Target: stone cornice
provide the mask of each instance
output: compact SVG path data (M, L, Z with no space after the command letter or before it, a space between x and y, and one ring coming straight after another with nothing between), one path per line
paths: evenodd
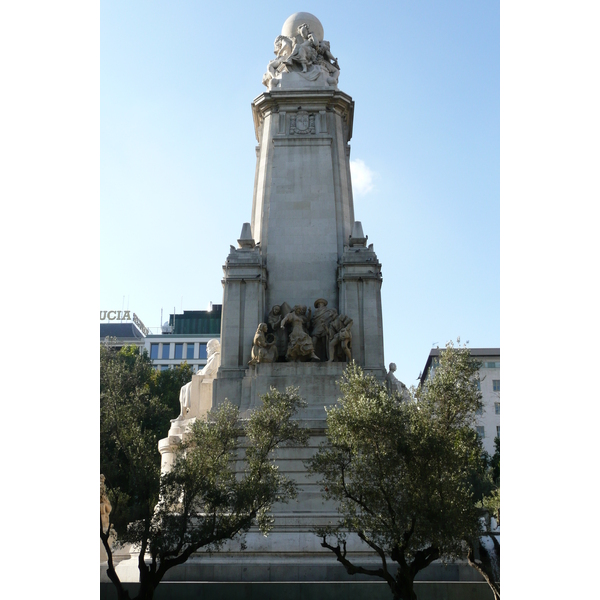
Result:
M320 90L309 89L305 90L292 90L264 92L253 100L252 107L256 139L260 143L259 129L265 117L273 113L277 113L281 110L292 112L300 109L308 111L328 110L333 111L342 116L346 121L348 129L348 141L350 141L352 134L354 107L354 102L350 96L338 90Z

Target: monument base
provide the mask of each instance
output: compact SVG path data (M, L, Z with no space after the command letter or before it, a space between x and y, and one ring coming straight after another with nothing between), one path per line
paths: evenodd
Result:
M326 412L325 408L336 404L341 395L339 383L347 366L344 362L324 362L290 362L260 363L245 369L220 369L214 383L214 406L221 404L226 398L239 406L242 417L246 417L252 409L260 405L260 397L269 392L272 386L283 393L287 387L298 387L300 395L308 404L298 415L298 419L323 421L322 426L325 426ZM381 381L385 381L386 371L382 369L365 369L365 374L371 374Z

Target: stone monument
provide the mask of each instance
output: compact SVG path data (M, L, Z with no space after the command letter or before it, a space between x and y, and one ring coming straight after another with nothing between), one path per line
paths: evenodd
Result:
M299 482L298 500L275 507L275 527L267 539L253 530L247 535L245 552L234 542L214 556L192 557L185 566L185 577L197 580L316 579L349 578L330 552L322 549L313 529L334 519L335 507L323 499L319 486L306 474L304 462L324 439L327 407L335 404L340 394L337 384L348 362L354 359L365 371L385 382L381 296L381 264L355 216L349 163L354 109L353 99L338 89L340 68L318 18L305 12L289 16L275 40L275 58L268 63L263 82L267 89L252 102L257 162L250 222L243 223L237 247L231 246L223 268L223 300L220 354L181 391L181 414L173 422L167 438L159 442L163 470L168 470L189 424L227 399L240 408L242 418L261 403L260 397L273 386L283 391L289 385L298 387L308 405L299 416L311 435L308 448L287 448L280 454L279 468Z

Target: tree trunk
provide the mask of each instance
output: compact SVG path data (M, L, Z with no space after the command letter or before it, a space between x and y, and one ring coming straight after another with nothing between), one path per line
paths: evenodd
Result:
M107 575L116 588L118 600L130 600L129 593L123 587L115 569L114 564L112 550L109 543L109 535L104 533L101 526L100 536L106 552L107 554Z
M135 600L153 600L154 594L156 587L151 581L147 580L143 583L141 583L138 595L136 596Z
M468 563L476 570L480 573L488 584L494 596L494 600L500 600L500 582L496 580L490 556L486 549L482 545L479 539L474 542L478 545L478 549L480 560L476 562L473 543L469 544L469 550L467 555ZM500 546L494 535L492 538L498 557L500 550Z
M143 569L140 563L140 587L137 595L134 600L153 600L154 593L157 587L160 582L161 578L157 576L153 569L144 564Z
M396 574L394 585L392 589L394 600L417 600L417 596L414 590L414 578L411 572L410 568L405 568L399 567L399 568Z

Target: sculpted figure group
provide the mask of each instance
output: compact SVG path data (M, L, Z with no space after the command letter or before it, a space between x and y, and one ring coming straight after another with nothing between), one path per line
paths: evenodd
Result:
M280 72L298 71L306 75L309 79L314 80L322 73L326 75L328 84L337 85L340 70L338 62L331 52L329 42L325 40L319 41L310 31L308 24L302 23L297 29L301 41L280 34L274 41L274 51L276 58L270 61L267 68L267 72L263 77L263 84L269 87L271 80L277 77Z
M303 305L296 305L293 309L285 302L281 305L274 305L267 318L267 323L260 323L255 334L252 347L250 365L254 365L258 363L319 361L352 361L351 343L352 337L351 331L352 321L347 315L338 314L336 310L328 307L327 300L320 298L314 302L315 313Z

